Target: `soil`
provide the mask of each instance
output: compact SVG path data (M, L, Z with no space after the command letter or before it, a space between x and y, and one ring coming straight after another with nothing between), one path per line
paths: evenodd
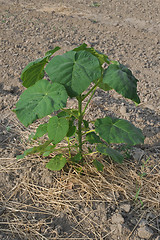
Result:
M160 235L160 169L159 165L160 155L160 83L159 79L160 37L160 5L158 0L153 1L147 0L104 0L98 1L82 0L65 0L61 1L57 0L32 1L26 0L0 0L1 10L1 28L0 97L0 187L0 239L6 240L31 239L111 239L132 240L149 239L158 240ZM73 171L51 172L45 168L45 160L37 156L16 161L16 155L22 153L27 146L29 134L35 130L36 125L26 128L17 120L15 114L11 111L14 107L24 89L21 82L20 77L23 68L31 61L44 56L45 52L58 46L62 49L56 54L61 54L78 46L83 42L108 55L110 59L116 60L129 67L138 80L138 92L141 102L137 107L130 101L123 98L114 91L106 92L97 90L87 112L87 119L93 119L110 115L127 119L142 130L146 138L144 145L132 147L129 153L130 159L126 159L121 166L108 162L105 167L104 173L99 173L88 164L82 176ZM76 102L69 100L68 105L74 107ZM136 194L140 186L139 196Z

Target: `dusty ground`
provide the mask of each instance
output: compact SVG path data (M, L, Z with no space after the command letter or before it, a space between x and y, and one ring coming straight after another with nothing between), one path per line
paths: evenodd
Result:
M6 1L0 0L1 10L1 47L0 110L0 184L1 188L0 195L0 239L98 239L119 239L124 240L159 239L160 229L160 170L159 166L160 154L160 146L159 142L160 136L160 106L159 102L160 96L159 66L160 24L159 11L160 13L159 1L141 0L112 0L92 1L88 0L78 1L67 0L61 1L38 1L20 0ZM96 118L109 114L124 118L133 122L137 127L141 128L146 137L144 145L131 149L130 158L120 166L107 163L103 174L98 173L88 165L84 176L80 176L73 172L53 173L44 168L45 160L37 156L20 161L15 160L16 155L26 149L28 136L33 131L35 126L27 129L22 126L11 111L23 90L20 78L21 71L29 62L43 56L45 52L57 46L62 47L59 54L78 46L84 42L107 54L110 59L117 60L131 68L135 76L139 79L138 88L141 104L137 107L114 92L106 93L97 91L88 111L88 118ZM140 192L136 200L136 193L140 187ZM74 102L67 103L73 107ZM145 177L141 176L146 173Z

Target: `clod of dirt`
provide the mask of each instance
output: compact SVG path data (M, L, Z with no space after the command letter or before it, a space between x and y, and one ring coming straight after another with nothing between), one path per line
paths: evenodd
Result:
M118 224L115 224L111 225L110 230L111 228L112 235L112 239L117 240L119 239L119 235L120 237L122 233L122 226L119 222Z
M127 213L130 211L131 207L131 205L129 204L121 204L120 209L125 211Z
M112 217L111 219L113 224L123 224L124 223L124 219L121 214L117 213L115 213Z
M137 233L138 231L138 236L143 239L150 239L150 238L153 234L153 233L152 229L146 226L145 226L138 228Z

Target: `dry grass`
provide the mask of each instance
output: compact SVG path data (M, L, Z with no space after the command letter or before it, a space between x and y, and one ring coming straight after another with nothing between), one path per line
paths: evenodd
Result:
M143 209L139 213L139 221L148 210L155 211L157 218L160 211L160 169L158 165L148 166L152 163L148 163L146 171L147 175L142 178L143 169L138 163L125 160L123 164L119 165L104 161L101 156L86 156L86 164L81 175L72 167L67 171L63 171L55 174L45 168L46 160L38 156L29 156L22 160L17 160L14 158L0 158L0 172L3 176L3 186L0 191L0 198L5 208L0 220L1 232L9 233L20 237L20 239L75 239L74 235L79 233L81 237L76 239L89 239L86 234L82 229L87 225L87 230L95 236L90 239L106 239L111 233L108 227L110 219L105 222L105 236L101 234L104 230L104 223L95 221L92 217L93 205L97 203L107 203L107 206L115 205L119 206L120 202L127 201L135 205L135 209L139 209L143 201ZM70 221L75 223L71 226L72 230L69 236L62 238L58 237L58 232L53 227L49 227L49 222L53 218L59 218L62 212L67 215ZM24 144L29 134L28 129L24 129L17 121L16 131L18 131L17 136L21 136L21 149L25 148ZM104 163L105 167L103 173L97 171L92 165L92 161L95 157ZM19 174L17 181L10 184L11 180L8 176L13 173ZM8 136L7 144L13 148L18 147L16 142L14 146L9 140L14 132L11 131ZM39 214L44 217L37 219L32 218L35 214ZM82 211L78 208L82 205L84 210L87 206L88 212ZM45 230L49 235L49 237L44 237ZM131 237L133 232L129 233ZM136 193L140 189L139 194Z

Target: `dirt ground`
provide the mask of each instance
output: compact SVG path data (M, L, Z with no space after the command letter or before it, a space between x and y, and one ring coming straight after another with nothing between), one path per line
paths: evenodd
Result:
M0 92L0 223L0 239L7 240L59 239L138 240L143 239L160 240L160 169L159 164L160 158L160 67L159 63L160 55L160 5L158 0L100 0L95 1L87 0L47 0L41 1L31 0L0 0L1 28ZM110 59L119 61L123 64L128 66L139 81L138 86L138 92L141 102L137 107L130 101L124 99L113 91L106 93L98 89L88 109L87 118L92 119L105 116L108 114L129 120L142 130L146 138L144 145L136 146L129 150L129 158L120 166L107 161L103 173L98 173L89 163L84 171L84 175L80 175L73 171L51 172L44 167L47 160L38 156L26 158L22 160L16 160L16 156L24 151L27 147L29 135L35 130L36 125L25 128L16 118L12 110L24 89L20 79L20 75L24 67L31 61L44 56L45 52L57 46L61 47L58 55L78 46L84 42L98 50L108 55ZM74 107L75 101L69 100L68 105Z

